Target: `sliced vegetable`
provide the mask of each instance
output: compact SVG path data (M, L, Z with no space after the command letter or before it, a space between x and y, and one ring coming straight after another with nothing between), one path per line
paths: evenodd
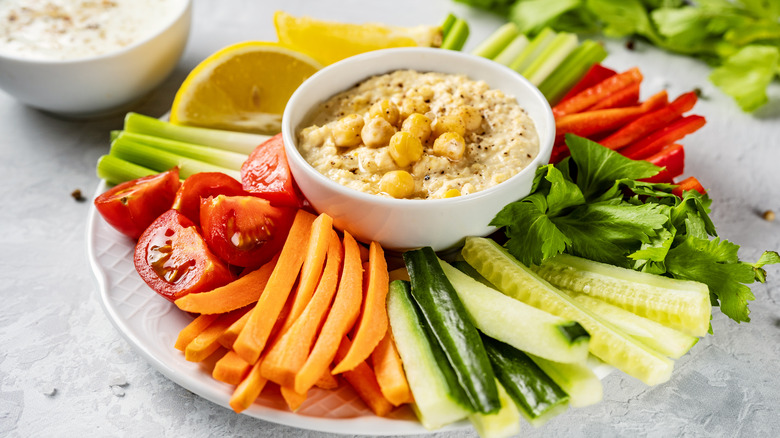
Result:
M587 364L566 364L552 361L528 354L528 357L569 396L569 402L572 407L583 407L592 405L601 401L603 397L603 385L598 377Z
M493 414L485 414L473 413L469 415L469 419L477 432L481 438L502 438L514 436L520 432L520 413L517 406L504 387L497 380L496 385L498 389L499 397L501 404L501 409L497 412Z
M510 62L509 67L520 73L530 66L533 61L538 58L545 48L554 40L556 33L549 28L545 28L535 36L517 57Z
M399 355L389 327L385 335L371 354L371 363L382 393L386 399L396 406L406 403L411 403L413 400L407 379L404 373L404 368Z
M224 356L217 361L212 372L212 377L216 380L233 385L238 385L247 375L251 369L252 365L240 358L233 350L229 350Z
M578 39L576 35L571 33L561 32L556 35L553 39L525 69L520 73L525 77L533 84L538 86L553 72L578 45Z
M148 146L161 151L165 151L179 156L191 158L196 160L229 169L239 169L247 157L247 154L237 153L191 143L186 143L159 137L122 131L112 140L112 145L125 144L129 146L136 145Z
M616 92L587 109L589 111L593 111L602 109L626 107L635 105L639 102L640 92L640 83L635 83Z
M102 155L97 162L96 172L98 177L104 180L110 185L114 185L159 173L156 171L125 160L112 155Z
M587 71L577 83L567 91L561 100L566 100L599 83L610 77L615 76L617 72L604 66L599 63L597 63L590 67ZM600 44L593 42L592 43L597 45L603 48ZM604 51L606 57L606 51Z
M240 175L243 188L248 192L269 200L272 204L281 206L298 207L302 206L302 199L293 180L288 164L281 134L277 134L255 148L241 168Z
M607 56L607 52L601 44L591 40L586 40L571 52L564 60L538 87L552 105L554 105L565 98L568 90L574 90L581 83L586 80L590 80L587 75L595 69L599 71L608 69L601 67L598 63L604 60Z
M677 183L677 187L673 188L673 193L679 197L682 197L685 191L693 190L705 195L706 191L699 181L694 177L689 177Z
M235 196L246 195L240 182L233 178L221 172L201 172L192 175L183 181L177 192L174 200L173 207L195 223L200 226L200 215L201 199L220 195Z
M221 344L217 341L222 334L227 329L246 312L246 308L228 313L220 314L219 317L189 343L184 350L186 360L192 362L200 362L204 360L221 347Z
M381 417L388 415L395 407L383 396L375 375L365 360L352 369L344 372L343 376L350 384L358 395L374 414ZM339 362L343 361L350 347L350 340L345 336L339 346L334 359Z
M643 79L642 75L638 68L634 67L622 73L614 75L591 87L586 89L571 97L562 101L553 107L553 112L556 117L560 117L565 115L579 112L595 104L610 95Z
M525 34L518 35L492 59L495 61L503 65L508 66L526 49L530 42Z
M684 164L685 154L683 146L678 144L674 144L666 147L656 154L644 159L654 165L664 168L659 173L652 177L643 180L655 183L672 183L674 178L682 174L684 170Z
M490 59L493 59L519 35L519 31L514 23L508 22L501 26L475 48L471 52L472 54Z
M260 394L268 381L260 375L260 368L261 362L257 361L252 367L247 375L236 388L233 393L229 402L230 406L235 412L239 413L245 410L251 406Z
M469 36L469 28L468 24L465 20L456 17L456 18L444 36L440 47L441 49L456 50L461 50Z
M183 351L189 343L218 318L219 315L199 315L180 331L174 346L178 350Z
M632 159L638 160L647 158L659 152L666 146L671 144L696 131L706 123L706 118L696 115L691 115L680 119L658 130L639 141L628 146L620 150L621 154Z

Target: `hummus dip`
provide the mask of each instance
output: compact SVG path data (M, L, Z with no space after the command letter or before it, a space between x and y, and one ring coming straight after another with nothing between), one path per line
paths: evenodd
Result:
M489 87L485 82L472 80L464 75L400 70L370 78L350 89L336 95L316 108L298 133L298 148L304 158L318 171L339 184L367 193L409 199L432 199L471 194L496 185L508 179L527 166L539 152L539 139L533 122L514 97ZM401 131L409 131L412 135L401 135Z

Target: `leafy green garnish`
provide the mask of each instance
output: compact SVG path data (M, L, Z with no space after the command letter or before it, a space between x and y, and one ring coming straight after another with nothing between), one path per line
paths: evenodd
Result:
M720 306L723 313L738 322L749 322L748 302L755 298L747 285L755 281L765 281L766 274L762 266L780 262L777 252L767 252L755 263L742 262L737 258L738 245L718 239L714 225L709 217L710 198L695 191L686 191L680 199L672 193L673 185L649 183L640 180L655 175L660 169L647 162L630 160L616 152L584 138L568 135L566 140L572 155L558 164L542 166L537 171L530 196L505 206L490 224L505 227L507 250L524 264L538 264L563 252L602 262L646 272L702 282L709 286L712 304Z

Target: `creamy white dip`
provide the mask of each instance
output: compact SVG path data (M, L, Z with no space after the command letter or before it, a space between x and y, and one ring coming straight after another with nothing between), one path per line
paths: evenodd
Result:
M157 33L183 8L184 0L1 0L0 5L0 54L37 60L69 60L106 54L129 46Z
M336 182L359 191L385 196L392 195L382 189L381 179L387 173L400 170L411 174L414 188L403 196L410 199L432 199L471 194L496 185L512 177L529 164L539 151L539 140L533 121L515 98L490 87L483 81L472 80L464 75L399 70L388 74L372 77L352 88L333 97L319 106L298 134L298 148L303 156L315 169ZM421 95L425 103L422 110L432 122L466 107L476 111L481 118L474 127L464 134L465 150L461 158L452 159L435 151L431 140L424 142L422 157L405 166L400 166L392 157L388 146L368 146L363 143L354 146L344 147L338 144L338 125L343 117L355 114L364 118L366 125L371 120L370 107L377 102L387 99L403 109L404 101Z

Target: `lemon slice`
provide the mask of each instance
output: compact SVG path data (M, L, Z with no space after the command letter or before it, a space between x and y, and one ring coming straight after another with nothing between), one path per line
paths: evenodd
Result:
M175 124L258 133L275 133L280 131L282 114L288 100L297 87L320 68L320 64L306 55L285 47L279 43L250 41L236 44L221 49L207 58L191 71L177 92L171 110L171 122Z
M437 47L441 45L442 35L440 26L395 27L381 24L359 24L343 23L319 20L308 17L296 17L278 10L273 17L279 42L306 54L326 65L357 54L384 48L421 46L422 47Z

